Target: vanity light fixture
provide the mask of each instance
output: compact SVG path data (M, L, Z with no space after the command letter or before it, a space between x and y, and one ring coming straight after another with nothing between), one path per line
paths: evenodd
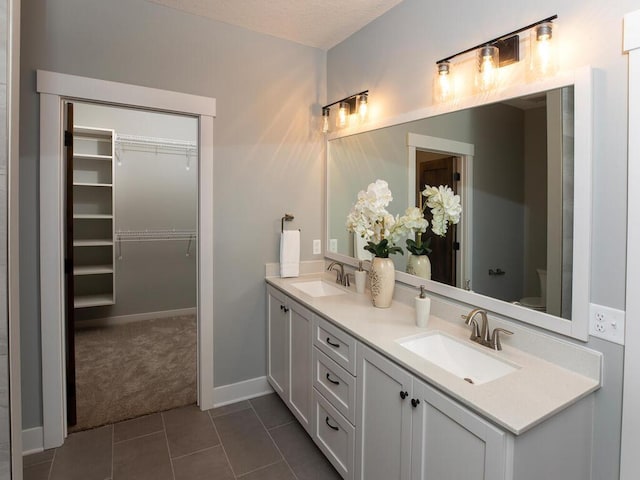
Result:
M477 50L477 67L475 84L479 91L484 92L492 90L497 84L498 77L499 61L500 56L498 47L490 45L486 45Z
M520 60L520 38L518 34L527 30L531 30L531 41L530 62L531 70L542 76L554 73L555 64L551 44L554 26L552 22L557 19L557 14L541 20L483 43L464 50L442 59L436 62L437 74L434 87L436 100L445 101L452 97L452 91L446 89L452 85L451 76L451 60L459 56L477 50L476 87L481 91L487 91L497 86L499 68L512 64ZM442 85L447 86L443 91Z
M365 90L326 105L322 107L322 118L323 116L322 129L322 133L328 133L330 128L329 117L330 119L330 106L338 105L336 120L336 127L339 128L345 127L349 122L351 116L355 114L360 122L366 120L368 113L368 90Z
M434 83L434 95L437 100L444 103L454 97L454 85L452 77L452 67L450 61L445 61L436 64L436 77Z
M552 40L553 38L554 24L551 22L544 22L532 29L530 41L530 72L535 76L546 76L555 73L557 67L555 55L555 51Z
M322 107L322 120L323 118L322 127L322 133L326 134L327 133L328 133L330 128L329 125L329 119L330 109L326 107Z

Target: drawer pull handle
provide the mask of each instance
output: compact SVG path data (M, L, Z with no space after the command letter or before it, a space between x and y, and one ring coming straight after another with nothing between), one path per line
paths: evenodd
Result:
M330 373L327 372L326 375L326 379L333 384L338 385L341 383L338 381L332 380L330 377Z
M330 337L327 337L326 341L329 345L333 347L338 348L340 347L340 344L332 343L330 339Z
M290 308L285 306L283 309L285 313L288 313L290 309L288 309Z
M401 391L400 394L401 399L405 400L408 395L408 392L406 391Z
M338 431L339 429L339 427L331 425L329 422L329 418L330 417L326 416L325 422L329 428L334 429L332 430Z
M420 404L420 400L418 399L411 399L411 403L414 408L415 408Z
M281 310L284 310L285 306L281 304L280 307Z

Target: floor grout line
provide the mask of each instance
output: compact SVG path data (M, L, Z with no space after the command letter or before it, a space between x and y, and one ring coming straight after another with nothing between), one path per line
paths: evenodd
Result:
M57 451L57 447L54 451L50 466L49 471L47 476L47 480L50 480L52 473L53 469L53 465L56 457Z
M232 465L229 458L223 443L222 437L219 432L215 424L214 418L210 415L210 409L207 413L215 432L218 437L223 453L225 457L230 470L235 480L238 478ZM234 413L236 412L231 412ZM224 416L226 415L221 415Z
M284 455L272 436L269 430L265 425L257 411L252 403L249 399L249 403L251 406L251 408L271 440L274 446L278 452L281 456L284 462L287 466L295 479L298 480L298 478L296 474Z
M241 479L246 476L256 472L258 472L262 470L282 462L283 463L284 463L290 468L283 459L279 460L276 461L269 464L264 465L257 468L244 473L238 477L235 478L240 479Z
M112 430L111 434L112 438L111 447L111 474L110 476L111 480L113 480L114 476L114 454L115 446L114 448L115 442L115 427L112 423Z
M117 445L134 440L137 440L142 438L147 437L161 433L165 430L164 429L160 429L153 432L151 432L143 434L123 440L115 441L115 437L113 444Z
M169 459L172 474L173 480L177 480L175 478L175 472L169 444L168 437L166 429L166 425L164 417L164 416L161 412L161 418L163 427L163 431L167 448L167 452Z

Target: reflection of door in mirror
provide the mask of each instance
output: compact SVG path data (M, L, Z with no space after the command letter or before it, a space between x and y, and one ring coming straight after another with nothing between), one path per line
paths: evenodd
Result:
M457 157L432 152L417 150L416 155L417 174L416 205L421 206L424 198L421 193L426 185L433 186L450 186L456 195L458 191L456 177ZM456 257L455 253L456 239L456 225L451 225L445 237L435 236L429 227L423 235L422 242L430 242L431 253L429 256L431 264L431 280L454 286L456 285ZM432 214L430 208L425 208L424 215L427 221L432 224Z

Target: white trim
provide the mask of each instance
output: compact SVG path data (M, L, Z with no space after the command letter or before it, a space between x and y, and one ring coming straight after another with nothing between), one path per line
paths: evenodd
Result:
M629 53L628 104L628 181L627 240L625 348L624 363L621 445L620 480L631 480L637 478L637 473L640 469L640 458L637 452L640 441L640 412L637 407L640 401L640 298L637 294L640 290L640 192L637 187L640 182L640 140L636 132L640 127L640 40L640 9L625 16L624 21L624 48Z
M396 280L415 287L425 283L429 291L462 303L486 309L495 313L583 341L588 340L588 319L590 300L591 272L592 181L592 134L593 126L592 70L589 65L570 72L565 72L554 77L543 81L517 85L487 94L479 95L446 104L436 105L365 125L346 129L329 134L326 140L331 140L386 127L482 105L567 86L574 85L575 145L574 162L581 167L574 170L574 224L572 320L568 320L468 291L459 289L396 271ZM325 258L356 266L358 262L350 256L326 251ZM325 213L325 227L328 231L328 218ZM330 194L327 190L326 197L328 203Z
M63 202L62 127L62 106L65 99L105 103L159 111L198 116L200 148L199 165L199 194L198 217L199 232L198 297L198 403L203 410L213 406L213 190L213 118L215 114L215 99L192 95L44 71L37 71L37 84L40 100L40 286L42 345L43 400L43 436L45 448L61 446L66 434L66 422L64 368L64 336L63 235Z
M116 316L82 320L76 320L76 328L80 329L121 325L149 320L197 314L197 310L196 306L191 308L187 308L161 311Z
M37 92L50 94L73 99L95 100L103 103L125 105L162 111L193 115L216 117L216 99L207 97L128 84L54 72L37 70Z
M22 456L41 452L44 450L43 427L35 427L23 430L22 431Z
M457 141L413 133L407 133L409 192L408 205L414 205L416 196L415 188L416 182L416 150L418 149L441 153L458 157L460 160L457 165L460 175L460 194L464 214L459 225L459 236L462 247L458 252L456 275L458 288L465 288L465 284L471 281L471 270L473 254L472 228L473 196L473 160L475 149L475 145Z
M21 433L22 427L20 332L19 258L20 231L19 226L19 132L20 72L20 24L21 2L17 0L8 0L7 5L7 95L6 99L7 129L7 256L8 351L9 357L9 390L11 477L15 480L21 480L23 476L23 464L22 459L23 441Z
M63 186L62 167L60 157L62 149L61 139L62 121L60 96L40 94L40 266L40 294L41 310L40 321L41 327L42 371L44 444L47 448L60 446L66 433L65 416L60 413L64 410L64 346L63 323L64 319L63 248L62 216L63 208Z
M262 376L232 384L216 387L214 389L214 394L216 401L213 407L218 407L268 394L274 391L268 382L266 376Z

